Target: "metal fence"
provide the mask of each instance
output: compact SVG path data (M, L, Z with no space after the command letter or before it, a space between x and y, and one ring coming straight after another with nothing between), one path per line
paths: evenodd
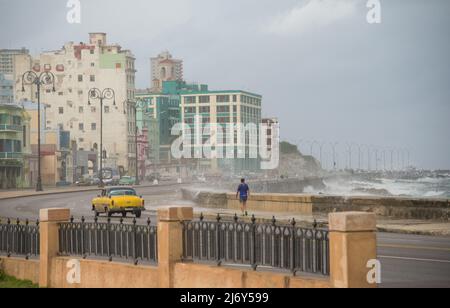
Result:
M59 252L61 256L80 256L84 258L91 257L107 258L111 262L113 259L133 261L136 266L140 261L153 264L157 264L157 227L151 225L150 218L147 222L147 225L137 225L135 218L132 224L124 224L122 218L119 223L112 223L110 218L104 223L99 223L97 218L92 222L86 222L83 217L80 222L75 222L72 217L70 222L59 224Z
M223 263L250 266L255 270L260 266L288 270L295 274L297 272L304 272L325 275L329 276L329 234L327 230L311 228L312 229L297 227L294 219L289 226L278 226L274 217L272 224L257 224L254 215L251 223L239 222L236 215L233 222L222 222L219 215L215 221L204 221L202 216L199 221L185 222L183 236L183 251L184 261L205 262L214 262L219 265Z
M0 253L5 254L9 257L14 256L25 256L26 259L39 256L40 252L39 220L31 225L27 219L23 225L18 219L14 224L9 218L4 225L0 220Z

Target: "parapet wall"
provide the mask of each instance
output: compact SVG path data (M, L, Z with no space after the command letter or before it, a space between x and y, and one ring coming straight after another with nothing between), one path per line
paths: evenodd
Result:
M420 219L448 221L450 216L450 201L442 199L417 199L386 197L351 197L331 196L296 194L266 194L252 193L247 204L250 211L260 211L303 214L328 213L336 212L355 211L371 212L383 217L389 217L403 219ZM193 201L200 206L208 208L237 210L241 209L235 193L224 193L206 192L183 189L182 193L184 199Z

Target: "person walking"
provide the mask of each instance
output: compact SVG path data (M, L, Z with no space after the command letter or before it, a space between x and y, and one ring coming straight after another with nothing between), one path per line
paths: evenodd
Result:
M241 183L238 188L237 191L236 198L238 198L239 197L241 205L241 209L243 217L244 216L248 216L247 208L247 204L248 198L250 194L250 190L248 185L246 184L245 179L241 179Z

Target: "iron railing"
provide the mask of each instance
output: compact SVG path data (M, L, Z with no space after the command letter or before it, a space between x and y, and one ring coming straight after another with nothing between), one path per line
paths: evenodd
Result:
M23 131L23 127L20 125L13 125L1 124L0 127L0 131L12 131L21 132Z
M298 272L305 272L328 276L330 272L329 267L329 234L327 230L313 228L309 229L296 226L296 221L292 220L290 225L282 226L276 224L275 217L270 224L257 224L254 215L251 223L239 222L236 215L233 222L223 222L218 214L216 221L204 221L203 214L199 221L184 222L183 243L183 261L204 262L213 262L219 265L226 263L232 265L249 265L255 270L259 267L267 267L288 270L294 274Z
M109 217L106 223L99 223L97 217L93 222L86 222L83 216L80 222L74 222L73 216L69 223L61 223L59 226L59 252L61 256L80 256L84 258L91 257L106 258L111 262L113 259L133 261L136 266L140 261L153 264L157 264L157 227L151 225L150 218L147 222L147 225L138 225L135 218L132 224L124 224L122 218L119 223L112 223Z
M4 225L0 220L0 253L5 254L9 257L14 256L25 256L26 259L39 256L40 252L40 244L39 221L32 225L27 219L23 225L18 219L14 224L9 218Z

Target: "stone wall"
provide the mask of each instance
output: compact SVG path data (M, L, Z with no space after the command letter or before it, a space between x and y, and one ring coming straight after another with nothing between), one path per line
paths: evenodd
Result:
M250 211L264 211L277 213L285 213L308 214L354 211L371 212L383 217L389 217L403 219L415 219L448 221L450 216L450 200L426 199L394 198L395 197L348 197L316 195L296 194L264 194L252 193L247 204ZM205 192L186 189L183 189L183 198L194 202L202 207L217 209L217 208L235 210L240 210L240 205L235 193L225 193Z

